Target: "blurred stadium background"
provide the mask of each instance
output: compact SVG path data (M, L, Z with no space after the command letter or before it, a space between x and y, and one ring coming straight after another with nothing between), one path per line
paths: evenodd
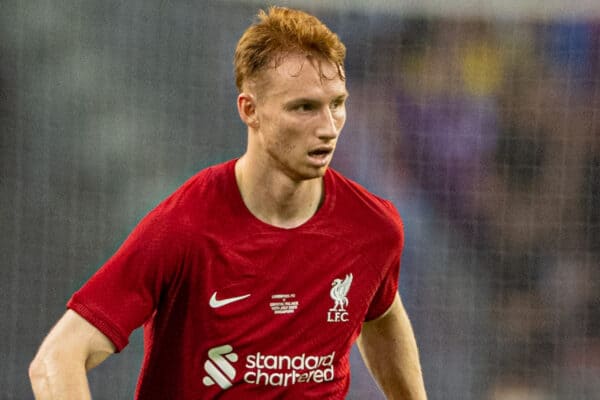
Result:
M600 385L600 5L591 1L355 1L283 1L278 4L297 6L317 15L342 37L348 49L349 118L336 155L335 166L376 193L393 200L404 217L407 239L399 284L419 341L428 394L432 400L597 399ZM144 214L191 175L210 164L238 156L244 150L245 129L237 117L231 59L235 43L263 3L258 1L2 1L0 8L0 366L0 399L31 399L26 368L45 334L62 314L66 300L117 247ZM142 355L141 334L136 332L129 347L89 374L95 400L132 398ZM355 352L350 399L381 399Z

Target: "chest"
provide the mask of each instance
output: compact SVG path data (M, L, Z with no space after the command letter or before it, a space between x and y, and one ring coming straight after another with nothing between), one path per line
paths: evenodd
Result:
M278 238L271 235L257 235L236 240L207 240L192 251L185 261L183 283L176 296L180 296L194 313L187 315L187 323L194 326L194 330L210 341L221 342L225 339L244 345L256 346L269 338L278 338L276 345L282 348L300 345L320 347L324 342L341 343L354 340L381 279L377 269L372 267L378 262L360 245L322 233Z
M370 243L346 240L337 235L330 235L321 232L302 236L276 237L258 234L240 238L220 237L205 238L187 251L181 262L180 272L164 295L163 308L157 312L151 341L170 344L186 360L187 372L198 391L251 390L268 387L284 390L319 391L325 388L345 388L349 374L348 355L382 279L381 269L374 267L384 262L377 256L382 252L368 251Z

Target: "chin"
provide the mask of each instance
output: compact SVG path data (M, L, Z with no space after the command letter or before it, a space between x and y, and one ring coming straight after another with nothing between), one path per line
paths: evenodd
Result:
M321 167L312 169L311 173L308 173L306 179L311 179L322 178L325 174L328 168L329 168L329 164Z
M289 177L298 182L321 178L325 175L326 172L330 165L329 161L327 164L321 165L309 164L311 163L293 165L288 163L286 173Z

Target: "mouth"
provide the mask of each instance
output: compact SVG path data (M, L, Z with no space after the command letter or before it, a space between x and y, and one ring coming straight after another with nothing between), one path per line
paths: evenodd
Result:
M329 155L333 150L329 148L320 148L308 152L309 156L314 157L323 157Z
M333 152L333 147L318 147L308 152L308 156L317 164L320 166L326 165L330 158Z

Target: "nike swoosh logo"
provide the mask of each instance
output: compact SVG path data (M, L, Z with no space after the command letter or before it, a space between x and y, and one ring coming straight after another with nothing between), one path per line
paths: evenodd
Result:
M209 303L210 307L215 308L219 308L226 305L248 298L250 294L229 298L219 300L216 296L218 292L214 292L211 297Z

